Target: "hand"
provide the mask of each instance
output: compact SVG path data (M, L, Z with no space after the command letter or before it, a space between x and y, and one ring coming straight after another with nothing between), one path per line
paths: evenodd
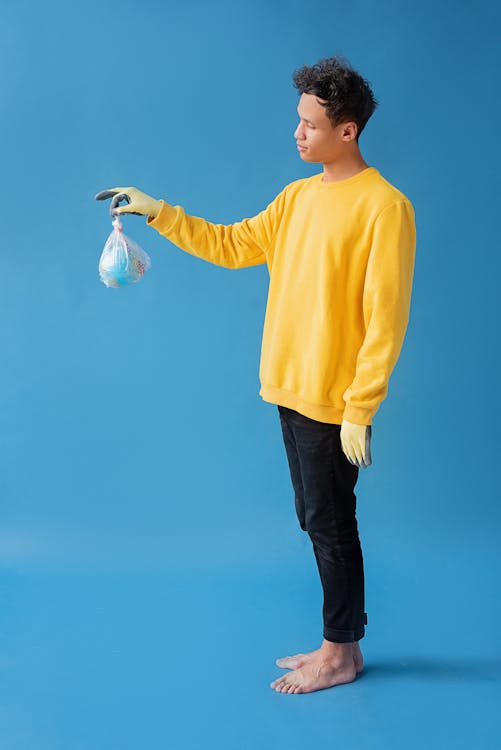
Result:
M110 213L113 216L126 213L156 217L161 207L161 201L155 199L134 187L117 187L112 189L99 192L95 197L96 200L103 200L111 198ZM124 199L130 205L117 208L118 204Z
M372 430L371 425L358 425L343 419L341 427L341 441L343 451L351 463L359 467L366 468L372 463L370 449L370 445Z

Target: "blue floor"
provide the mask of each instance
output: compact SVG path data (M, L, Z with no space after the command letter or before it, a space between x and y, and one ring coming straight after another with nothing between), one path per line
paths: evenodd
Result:
M372 748L456 748L491 750L500 748L500 665L497 623L479 628L475 619L464 621L461 606L450 605L457 593L448 589L449 599L427 581L428 598L424 600L420 578L392 580L392 567L372 563L366 576L369 623L361 645L365 660L365 671L352 683L308 694L278 694L268 684L284 671L273 664L277 657L319 647L321 594L308 541L298 535L293 543L284 543L284 564L265 564L257 551L255 566L202 567L184 571L167 565L132 567L117 559L116 565L89 565L86 572L80 566L34 568L26 564L4 565L1 581L2 612L0 627L0 747L4 750L135 750L146 748L206 749L265 748L348 748L368 750ZM452 567L440 570L439 578L448 576Z

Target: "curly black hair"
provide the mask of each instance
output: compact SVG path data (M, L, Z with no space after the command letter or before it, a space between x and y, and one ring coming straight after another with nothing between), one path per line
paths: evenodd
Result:
M343 56L339 55L333 57L323 58L312 66L304 66L295 70L293 74L293 84L300 94L312 94L327 102L317 102L326 108L326 114L334 127L344 122L354 121L357 125L357 141L367 122L379 104L372 91L368 81L357 72Z

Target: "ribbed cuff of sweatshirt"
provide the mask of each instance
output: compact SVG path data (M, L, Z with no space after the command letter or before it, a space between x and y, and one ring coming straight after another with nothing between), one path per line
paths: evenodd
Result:
M161 203L161 207L156 217L150 216L147 217L146 224L163 233L168 231L173 226L178 214L177 207L165 202L163 199L159 199Z
M372 424L372 418L374 415L374 409L366 409L352 406L348 403L345 407L343 414L343 418L352 423L367 426Z

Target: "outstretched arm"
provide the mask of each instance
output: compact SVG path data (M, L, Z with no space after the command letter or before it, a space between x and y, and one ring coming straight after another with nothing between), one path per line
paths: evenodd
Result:
M95 197L99 200L113 196L110 213L114 214L133 213L147 216L146 223L183 250L206 261L231 269L235 269L267 263L267 251L274 237L284 211L287 185L268 205L265 209L253 217L228 225L212 223L200 217L187 214L181 205L172 205L161 199L157 200L133 187L119 188L103 191ZM128 205L118 208L119 200L128 200Z
M237 269L266 263L267 259L266 254L276 232L284 210L285 188L265 209L255 216L229 225L212 223L200 217L187 214L181 205L171 205L162 200L160 210L155 218L148 217L147 224L152 227L183 250L202 259L217 265L232 269Z

